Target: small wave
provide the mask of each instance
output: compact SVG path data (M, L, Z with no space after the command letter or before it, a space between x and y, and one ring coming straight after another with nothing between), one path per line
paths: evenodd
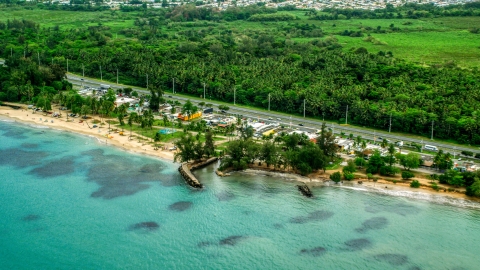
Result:
M480 203L466 199L460 198L451 197L447 195L439 195L418 191L413 191L394 189L385 189L377 187L367 187L349 186L339 185L336 187L342 188L360 191L369 192L391 196L408 198L417 200L421 200L430 202L438 204L447 205L458 207L467 208L480 209Z
M50 127L42 125L29 124L27 125L34 128L45 129L50 129Z
M0 118L0 122L5 122L12 123L16 122L16 121L9 119Z

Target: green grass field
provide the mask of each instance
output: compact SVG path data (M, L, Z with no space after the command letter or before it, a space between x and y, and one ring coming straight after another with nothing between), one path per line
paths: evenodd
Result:
M379 51L391 51L396 58L428 65L452 61L462 67L480 67L480 34L471 34L468 29L480 28L480 20L476 17L450 17L417 19L358 19L327 21L311 20L306 16L304 11L291 11L299 20L288 22L252 22L246 21L224 22L216 24L216 28L229 29L236 35L241 35L245 33L251 33L276 35L279 40L287 39L288 35L280 34L279 28L285 25L297 23L302 24L313 24L321 28L326 35L334 35L346 50L353 48L364 47L370 52L375 53ZM2 19L24 18L39 22L41 26L50 27L58 25L63 29L85 27L102 24L111 28L114 37L125 38L118 34L121 29L134 27L135 16L139 15L135 12L125 13L118 11L86 12L62 11L56 11L36 9L7 8L2 11ZM377 29L378 25L388 33L372 33L370 34L383 45L376 45L370 42L364 41L366 34L362 37L354 37L342 36L337 34L345 30L357 31L367 28ZM184 27L181 26L192 22L176 23L176 27L169 29L165 26L160 30L169 33L173 33L180 30L189 29L201 30L211 26ZM308 42L316 38L291 38L297 42ZM392 24L401 30L394 32L388 31Z

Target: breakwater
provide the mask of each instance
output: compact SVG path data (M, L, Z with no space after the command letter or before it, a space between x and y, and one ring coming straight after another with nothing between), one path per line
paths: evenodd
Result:
M193 163L194 164L188 163L182 163L178 170L188 185L195 188L203 188L203 186L197 178L193 175L192 171L198 169L202 168L212 163L217 161L218 159L217 157L213 157L204 161Z

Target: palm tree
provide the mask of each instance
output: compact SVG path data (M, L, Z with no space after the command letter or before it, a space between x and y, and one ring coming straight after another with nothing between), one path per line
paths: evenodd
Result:
M363 140L362 141L361 145L362 153L362 157L364 157L364 153L366 148L367 148L367 142Z
M129 140L132 136L132 128L134 121L135 123L138 116L136 112L131 112L129 116L128 123L128 124L130 127L130 135Z
M165 127L167 127L169 121L167 115L164 114L163 117L163 122Z
M380 145L381 147L381 148L385 149L388 145L388 140L384 138Z

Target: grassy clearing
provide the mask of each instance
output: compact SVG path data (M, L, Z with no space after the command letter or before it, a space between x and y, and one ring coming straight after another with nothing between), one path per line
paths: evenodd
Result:
M288 13L298 16L299 20L288 22L253 22L245 21L225 22L216 24L208 22L220 30L225 29L231 29L236 35L253 31L260 33L275 35L279 32L278 29L289 24L313 24L323 29L325 35L334 35L346 50L362 47L373 53L380 51L391 51L394 57L428 65L452 61L463 67L480 67L480 35L472 34L468 30L474 28L480 28L480 20L476 17L451 17L415 19L359 19L328 21L309 20L304 11L292 11ZM124 13L117 11L86 12L42 10L38 9L7 8L1 11L3 20L16 18L33 20L40 23L42 27L52 27L58 25L64 29L94 26L101 24L110 27L113 33L117 33L113 38L125 38L117 34L122 29L133 27L134 18L138 15L136 12ZM369 27L373 29L380 28L388 32L384 34L370 34L385 45L375 45L360 38L341 36L337 34L345 30L358 31ZM190 22L176 24L178 26L168 30L165 26L160 30L169 33L189 29L201 30L211 26L182 27ZM291 38L298 42L308 42L316 38ZM391 25L401 28L399 32L388 31ZM277 34L277 40L284 40L290 36Z

